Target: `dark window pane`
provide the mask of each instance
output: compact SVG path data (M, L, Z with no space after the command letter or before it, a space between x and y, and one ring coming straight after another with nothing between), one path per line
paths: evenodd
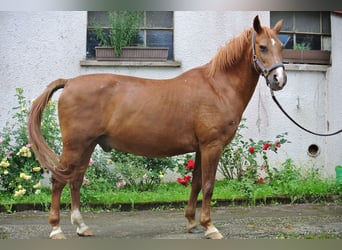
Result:
M284 21L282 28L282 31L293 31L293 12L284 12L274 11L276 12L271 12L271 17L270 15L271 21L271 27L272 27L281 19L285 20Z
M167 47L169 48L169 52L168 59L173 59L173 33L172 31L156 30L148 30L146 33L146 40L147 44L145 44L149 47Z
M88 14L88 26L95 26L95 24L106 27L110 27L111 26L109 20L108 16L108 12L104 11L89 11Z
M283 44L286 50L287 49L293 49L293 35L291 34L279 34L278 36L280 40Z
M172 28L173 26L173 17L172 12L158 11L147 11L146 14L146 23L147 27L152 28L150 27L161 28Z
M312 12L307 11L303 12L295 12L295 31L300 32L310 32L319 33L320 31L320 13L318 12Z
M321 37L318 35L301 35L297 34L296 37L296 49L302 49L317 50L321 50Z
M89 30L88 28L87 35L87 45L86 58L94 58L95 56L95 46L98 46L98 42L96 38L95 32L93 30Z
M331 25L330 16L330 12L322 12L322 33L327 34L331 34Z

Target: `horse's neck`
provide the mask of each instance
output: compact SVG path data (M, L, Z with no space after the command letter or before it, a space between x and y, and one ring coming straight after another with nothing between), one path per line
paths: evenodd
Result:
M241 59L237 64L224 71L217 71L213 77L215 87L219 93L220 92L222 96L231 96L232 92L241 100L243 105L243 109L246 107L252 96L256 87L259 77L259 76L255 71L251 64L252 60L247 57Z

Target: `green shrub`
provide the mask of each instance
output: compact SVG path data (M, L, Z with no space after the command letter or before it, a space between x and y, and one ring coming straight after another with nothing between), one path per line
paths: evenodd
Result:
M28 114L31 102L25 99L23 95L23 89L17 88L16 90L17 106L12 109L16 111L10 122L7 122L6 125L0 133L0 187L14 195L14 197L19 197L24 195L33 193L37 194L40 192L41 184L41 180L43 177L43 170L32 151L31 146L28 142L27 131L26 133L27 125L26 121ZM43 115L42 128L43 133L49 145L59 153L61 146L57 120L55 115L56 109L56 105L54 102L50 102Z

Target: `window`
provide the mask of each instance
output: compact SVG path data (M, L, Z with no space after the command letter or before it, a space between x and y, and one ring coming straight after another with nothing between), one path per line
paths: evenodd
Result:
M318 12L305 11L291 12L275 11L270 13L271 27L280 19L284 19L284 23L281 31L279 37L285 47L284 58L288 60L288 62L303 63L328 64L330 63L331 37L331 33L330 12ZM296 50L298 55L302 58L291 59L288 50ZM310 60L304 58L304 54L309 53L305 51L311 51L311 57L314 56ZM294 51L291 52L295 55ZM317 51L316 53L312 51Z
M168 47L168 60L173 60L173 11L144 11L143 13L140 27L139 38L134 45L146 47ZM106 29L110 29L108 14L106 11L89 11L88 14L87 41L87 59L91 59L95 57L95 48L98 44L94 30L94 18L99 24Z

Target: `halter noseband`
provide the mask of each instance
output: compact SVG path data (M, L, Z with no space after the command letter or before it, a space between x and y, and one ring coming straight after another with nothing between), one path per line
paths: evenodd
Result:
M284 69L285 69L284 65L281 63L277 63L268 68L265 67L262 63L257 57L255 51L255 31L253 31L252 36L252 48L253 64L255 69L258 74L262 74L262 75L265 79L268 86L270 85L270 83L267 77L270 73L270 72L279 67L281 67ZM261 71L261 72L258 70L257 65Z

